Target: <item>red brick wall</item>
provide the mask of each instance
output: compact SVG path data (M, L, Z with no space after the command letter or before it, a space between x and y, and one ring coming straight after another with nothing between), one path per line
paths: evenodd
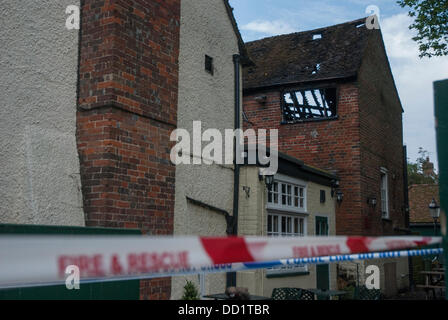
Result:
M339 87L338 120L306 122L294 124L281 124L281 112L280 107L281 95L279 90L274 90L249 94L245 94L243 103L245 112L252 125L245 121L245 128L254 128L279 129L279 151L280 151L302 160L307 164L336 173L340 179L341 190L344 194L344 201L337 208L336 220L337 234L363 234L363 222L360 218L361 202L360 134L359 123L358 92L357 86L353 84L341 84ZM261 95L267 95L267 100L265 106L254 100ZM317 135L313 135L313 130Z
M410 219L410 223L434 223L433 219L430 215L429 209L429 205L433 198L440 205L439 189L439 185L420 184L422 185L415 184L410 186L409 187L409 199Z
M86 225L125 228L139 228L144 234L173 234L175 168L168 157L173 144L168 137L177 124L177 103L180 0L85 0L82 6L79 81L79 95L77 119L77 138L81 167L81 177ZM141 299L170 299L170 278L141 281Z
M244 110L250 122L244 122L245 128L254 128L279 129L279 151L303 160L306 164L330 171L338 175L340 179L340 189L344 195L343 203L337 204L336 217L336 229L338 234L357 235L389 235L397 233L397 228L405 229L403 177L403 152L401 106L397 99L393 80L386 70L387 61L367 58L359 82L339 83L338 108L338 119L290 124L281 124L281 89L273 89L266 91L246 92L244 98ZM381 167L389 169L389 198L390 220L383 220L381 214L380 193ZM369 197L376 197L378 203L374 208L367 203ZM266 104L258 103L255 98L263 95L267 96Z
M383 45L380 32L374 32L369 39L362 65L359 72L358 81L360 89L360 113L361 153L362 197L363 213L366 228L370 234L375 235L381 234L390 235L397 233L396 228L405 229L405 220L403 162L403 143L402 108L396 90ZM388 172L389 202L389 210L390 220L383 220L381 214L380 191L381 167L386 168ZM366 203L368 198L373 196L379 201L374 209Z

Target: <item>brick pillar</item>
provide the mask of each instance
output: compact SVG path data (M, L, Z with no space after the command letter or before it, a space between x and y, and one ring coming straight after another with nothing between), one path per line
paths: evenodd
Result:
M170 150L173 144L169 140L170 133L177 125L178 66L180 11L180 0L84 0L82 4L79 79L79 94L77 118L77 139L81 168L81 177L86 225L123 228L140 228L144 234L173 234L175 166L170 162ZM170 299L170 278L141 281L141 299Z

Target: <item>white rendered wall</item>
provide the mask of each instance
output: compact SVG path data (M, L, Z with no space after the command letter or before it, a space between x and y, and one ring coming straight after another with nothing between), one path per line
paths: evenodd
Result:
M63 225L84 226L84 219L80 186L79 163L76 145L76 98L78 55L78 30L67 30L65 26L66 17L65 10L68 5L79 5L79 0L32 0L14 1L0 0L0 13L2 24L0 32L0 131L0 196L2 203L0 207L0 223Z
M202 132L208 128L218 128L223 134L225 129L234 129L234 67L232 55L239 53L237 39L222 0L181 0L181 15L179 73L178 128L186 129L192 134L193 121L202 120ZM197 206L187 202L186 196L224 210L232 214L233 198L233 166L217 165L194 165L177 165L176 170L176 182L174 231L176 235L192 234L199 235L226 235L226 222L224 216L212 211ZM225 288L225 274L206 275L205 288L206 294L224 292ZM186 279L193 279L199 289L198 275L190 277L172 277L172 299L179 299L182 295ZM204 69L205 54L214 58L214 75L209 73Z

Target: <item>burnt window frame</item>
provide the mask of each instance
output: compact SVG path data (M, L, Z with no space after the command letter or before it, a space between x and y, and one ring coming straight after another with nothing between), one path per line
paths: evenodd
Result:
M340 88L337 83L328 83L326 84L315 85L297 86L293 86L283 87L280 91L280 104L281 120L281 124L293 124L306 122L325 121L337 120L339 117L339 98ZM324 117L305 119L299 119L292 121L286 121L284 115L285 95L286 93L290 93L292 91L297 91L304 90L302 91L310 90L331 89L331 88L335 89L336 98L335 99L335 115L328 117Z

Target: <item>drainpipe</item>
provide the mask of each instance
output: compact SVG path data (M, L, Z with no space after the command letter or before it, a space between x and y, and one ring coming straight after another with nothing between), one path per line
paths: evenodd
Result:
M232 235L236 236L238 233L238 217L239 195L240 164L237 163L237 150L241 149L236 147L239 142L239 138L238 135L235 139L234 148L234 184L233 207L232 225L231 232L232 230ZM238 54L233 55L235 82L235 87L234 91L235 95L235 102L234 111L235 115L234 120L235 118L234 128L235 130L240 129L240 55ZM236 272L231 272L226 274L227 287L236 286Z

